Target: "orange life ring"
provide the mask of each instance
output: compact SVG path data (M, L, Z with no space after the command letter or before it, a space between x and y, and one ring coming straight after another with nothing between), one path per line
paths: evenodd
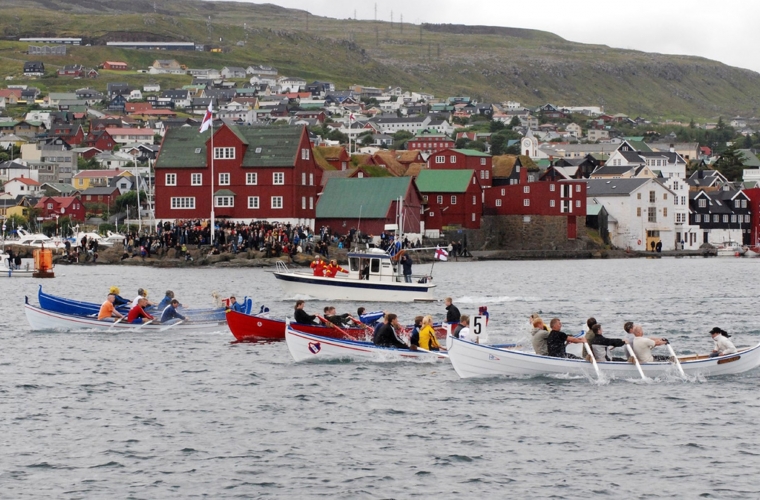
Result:
M637 242L638 245L641 245L642 242L640 238Z

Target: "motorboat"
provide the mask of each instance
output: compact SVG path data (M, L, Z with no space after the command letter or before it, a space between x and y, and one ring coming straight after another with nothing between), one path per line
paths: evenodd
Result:
M53 239L41 233L30 233L26 230L22 228L18 228L16 231L19 238L15 241L9 242L17 245L38 248L53 248L56 246Z
M27 262L23 262L20 269L15 269L10 261L10 256L6 253L0 253L0 278L11 277L16 278L25 277L29 278L33 277L35 270L31 262L27 258Z
M728 240L717 247L717 256L722 257L736 257L744 255L747 249L737 242Z

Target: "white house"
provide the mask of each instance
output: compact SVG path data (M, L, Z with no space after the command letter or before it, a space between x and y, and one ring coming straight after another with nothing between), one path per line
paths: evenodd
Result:
M131 155L119 152L115 152L105 151L94 156L93 158L105 169L123 169L130 163L134 163L135 159Z
M581 126L575 123L569 123L565 128L566 132L573 136L573 137L578 138L582 136L582 130Z
M15 197L25 195L36 196L40 190L40 183L33 179L26 177L17 177L6 182L3 187L5 192Z
M661 183L673 193L673 218L675 226L675 242L678 248L693 250L698 249L703 240L700 235L702 232L699 226L690 224L690 210L689 206L690 196L690 187L688 183L685 179L678 177L670 177L657 180Z
M116 143L121 144L139 143L148 144L153 144L154 137L154 133L153 129L147 128L119 128L114 127L106 129Z
M246 77L246 70L241 67L229 67L227 66L222 68L221 73L222 78L233 78L237 79Z
M151 82L143 85L143 92L160 92L161 88L160 84L155 82Z
M629 248L633 250L652 250L652 243L662 242L662 250L675 250L676 230L674 221L673 198L676 194L657 180L646 178L632 178L627 179L587 179L587 205L597 204L603 205L610 216L608 228L612 244L619 248Z
M284 93L289 92L299 92L302 88L306 86L307 82L301 78L291 77L282 77L277 79L277 86L279 84L280 92Z

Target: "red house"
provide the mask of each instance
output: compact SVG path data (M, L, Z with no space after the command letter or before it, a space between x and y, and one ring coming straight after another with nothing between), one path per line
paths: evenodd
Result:
M45 196L40 199L34 208L39 209L41 216L46 219L53 218L57 216L61 217L68 216L71 220L84 221L86 213L84 205L79 196L57 197L51 197Z
M482 199L482 191L474 170L434 170L426 169L421 171L416 179L417 187L422 195L425 206L424 217L426 230L436 229L440 230L446 227L456 227L472 229L479 229L483 210Z
M153 110L153 105L149 102L127 102L125 106L125 113L138 114L142 112Z
M756 245L760 244L760 187L756 187L752 188L746 188L742 190L750 200L750 214L751 218L750 235L750 242L752 245Z
M109 70L126 70L129 68L128 67L127 63L118 61L107 61L103 63L103 68Z
M351 157L343 146L333 146L329 147L317 147L313 149L332 167L337 170L347 170L350 166Z
M444 149L430 156L427 161L428 168L438 170L442 169L455 170L471 169L475 171L480 184L484 188L491 187L492 183L492 156L480 151L468 149Z
M407 149L412 150L418 150L423 151L429 154L433 154L445 149L452 149L455 145L455 141L450 138L447 134L428 131L427 130L419 133L409 140L407 144Z
M166 132L155 166L156 218L161 219L210 218L212 192L216 217L247 221L252 219L307 224L313 223L322 170L316 164L305 127L262 127L223 125L214 131L213 144L208 132L201 135L197 129L188 127L173 128Z
M120 189L116 186L108 186L104 187L92 187L81 192L81 196L82 202L92 207L95 204L102 204L109 207L113 205L117 197L121 195Z
M517 183L496 185L484 192L485 205L484 210L484 215L562 216L567 218L567 237L574 240L577 236L577 216L586 217L586 183L582 181L536 182L528 182L527 169L516 167Z
M49 137L58 137L66 141L69 145L74 146L81 144L85 136L82 126L77 124L53 124L49 132Z
M85 147L93 147L98 149L101 151L111 151L115 147L116 143L107 130L99 130L95 131L91 131L85 138L82 144Z

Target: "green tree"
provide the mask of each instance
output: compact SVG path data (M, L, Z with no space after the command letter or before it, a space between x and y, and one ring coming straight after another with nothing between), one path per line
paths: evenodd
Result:
M333 129L332 131L328 132L326 137L328 140L337 141L341 144L348 144L348 136L337 129Z
M466 147L467 149L471 149L483 152L487 149L486 145L483 141L477 140L475 141L471 141L467 143Z
M374 141L372 135L373 134L366 134L361 138L360 143L364 146L368 146L372 145Z
M403 141L408 140L414 137L414 134L406 130L399 130L393 134L394 143L395 143Z
M507 150L508 141L513 140L519 140L520 137L518 133L509 129L505 129L491 136L491 155L497 155L508 154L506 150Z
M509 124L509 128L519 127L521 126L521 122L518 116L514 116L511 120Z
M491 133L494 133L499 131L505 128L505 124L501 121L496 121L492 120L489 125L489 129Z
M466 147L468 142L470 142L469 138L465 137L461 137L455 141L455 148L459 149L463 149Z
M735 144L731 143L721 154L719 158L714 165L714 168L722 173L728 180L732 181L741 180L743 173L743 163L745 160L744 156L738 149Z
M137 193L135 190L131 190L117 197L114 202L114 206L116 210L120 212L125 211L128 206L132 210L137 207ZM140 199L142 203L147 199L144 191L140 191Z

